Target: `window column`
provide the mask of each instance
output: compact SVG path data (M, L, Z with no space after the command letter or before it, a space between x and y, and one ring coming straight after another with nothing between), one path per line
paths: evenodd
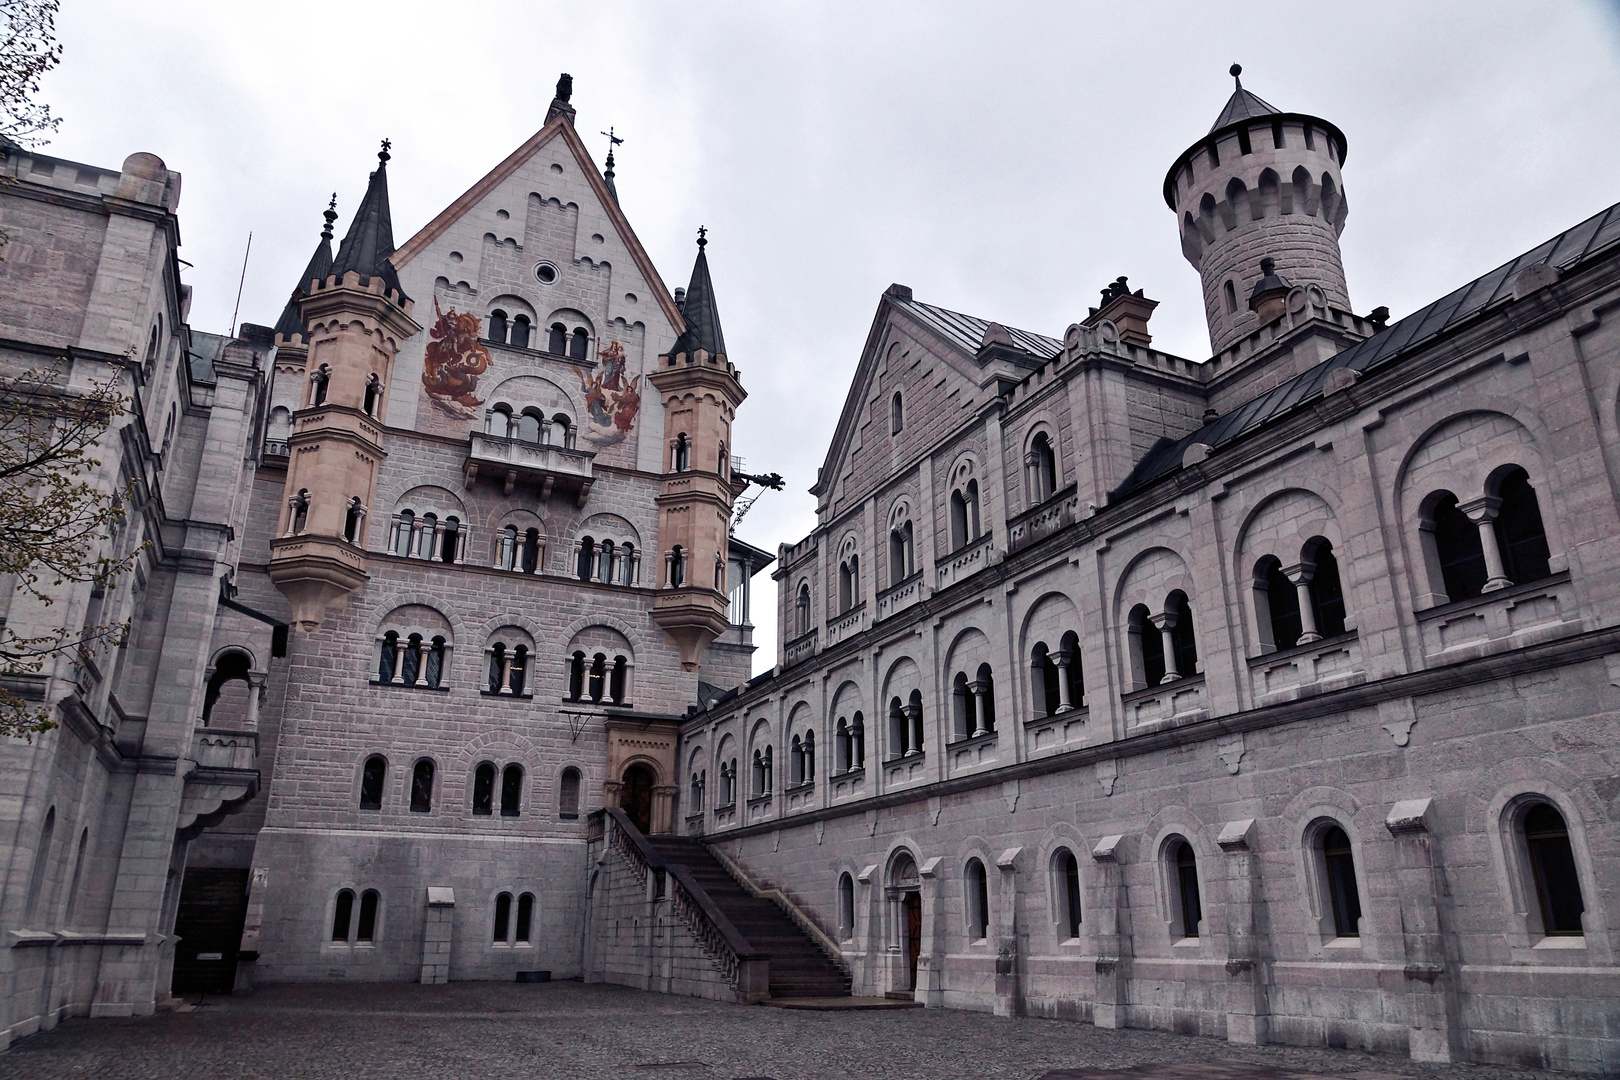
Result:
M1057 711L1060 713L1073 710L1074 706L1070 698L1070 686L1067 669L1071 663L1077 661L1078 657L1072 655L1066 650L1061 650L1050 655L1058 670L1059 706Z
M974 712L972 729L969 733L969 737L978 737L987 733L984 723L985 713L985 696L988 686L984 681L976 680L968 683L968 688L972 696L972 701Z
M1177 614L1173 612L1165 612L1149 616L1149 620L1160 633L1164 658L1165 673L1160 681L1161 685L1170 683L1181 677L1176 665L1177 663L1175 646L1173 640L1173 631L1177 621Z
M1501 507L1501 498L1493 496L1483 496L1465 503L1459 503L1457 509L1477 526L1487 571L1487 580L1481 589L1482 593L1501 589L1514 584L1507 576L1498 543L1494 523Z
M905 720L911 732L911 740L910 745L905 751L905 756L912 756L922 752L923 742L923 726L922 707L920 703L913 702L907 704L902 707Z
M1315 616L1315 612L1309 586L1316 570L1314 563L1303 562L1291 566L1281 568L1281 572L1296 589L1302 632L1297 640L1297 644L1307 644L1322 640L1322 636L1318 631Z
M408 642L404 634L396 635L394 646L395 652L393 672L389 682L396 685L404 685L403 674L403 658L404 652L408 646Z

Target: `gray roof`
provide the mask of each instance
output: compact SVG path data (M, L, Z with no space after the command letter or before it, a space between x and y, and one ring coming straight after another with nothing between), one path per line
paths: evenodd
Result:
M699 236L699 250L681 309L686 328L669 350L667 355L686 353L690 354L701 348L712 355L725 355L726 351L705 252L706 240Z
M926 303L891 296L892 302L910 312L972 354L977 353L983 342L985 332L992 321L964 314ZM1061 340L1027 331L1008 327L1008 331L1017 348L1045 360L1056 357L1064 348Z
M1245 89L1239 84L1210 129L1210 133L1240 122L1262 116L1277 115L1281 111Z
M329 272L339 277L351 270L359 272L362 286L368 284L371 276L381 276L386 291L398 290L401 302L408 298L400 286L396 271L389 259L395 250L392 233L386 171L387 153L380 154L378 168L371 174L366 192Z
M1381 332L1332 357L1179 440L1165 440L1150 450L1110 498L1115 500L1181 468L1184 453L1192 444L1202 443L1218 449L1320 398L1328 372L1341 367L1365 373L1387 366L1422 347L1483 312L1511 301L1514 279L1521 269L1544 262L1566 271L1580 263L1620 247L1620 204L1616 204L1393 324Z
M332 237L331 226L329 221L322 233L321 238L305 270L275 326L273 331L289 339L296 335L308 336L307 328L304 324L299 313L298 300L305 295L311 280L325 280L331 271L334 260L330 242Z

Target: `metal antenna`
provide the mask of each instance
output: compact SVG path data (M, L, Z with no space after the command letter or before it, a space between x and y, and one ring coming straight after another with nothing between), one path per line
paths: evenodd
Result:
M230 331L228 337L234 338L234 332L237 320L243 288L245 281L245 274L251 249L252 232L250 231L244 256L244 261L239 284L239 288L233 313Z

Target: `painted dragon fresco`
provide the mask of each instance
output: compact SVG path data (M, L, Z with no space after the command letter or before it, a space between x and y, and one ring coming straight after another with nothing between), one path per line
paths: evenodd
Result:
M626 380L626 358L621 344L615 339L598 352L600 363L598 370L588 376L582 373L580 379L587 411L585 435L590 442L598 447L615 445L623 441L632 429L641 401L639 390L640 374Z
M456 417L472 417L484 400L476 396L478 377L491 368L491 357L479 340L481 321L475 314L458 312L454 307L443 311L436 296L434 302L436 317L425 352L422 380L428 396L445 411Z

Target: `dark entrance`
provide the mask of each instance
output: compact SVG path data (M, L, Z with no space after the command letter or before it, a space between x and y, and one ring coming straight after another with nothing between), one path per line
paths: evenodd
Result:
M906 952L910 981L910 988L914 990L917 985L917 974L921 949L922 907L919 892L912 891L905 894L903 901L906 929Z
M180 940L176 947L171 992L175 994L196 993L228 994L233 989L238 951L246 915L249 871L244 869L191 868L185 872L174 931Z
M651 834L652 799L654 779L650 769L641 765L632 765L624 771L620 800L621 808L643 834Z

